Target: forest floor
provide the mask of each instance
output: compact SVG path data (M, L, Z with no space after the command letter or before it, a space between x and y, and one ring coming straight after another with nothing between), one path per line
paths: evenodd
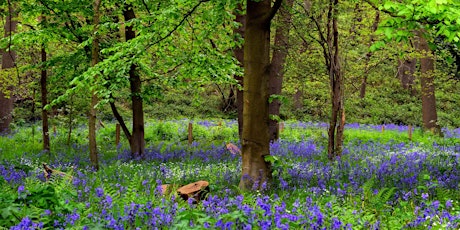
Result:
M89 156L86 140L87 131L85 126L78 126L69 137L67 130L61 126L52 131L52 149L50 153L40 151L41 145L40 129L34 126L24 127L5 137L0 137L0 186L4 189L0 194L0 228L25 229L136 229L263 229L460 229L460 130L444 130L444 137L439 137L412 127L392 125L377 126L352 124L346 126L344 151L341 158L332 162L327 159L325 148L327 143L326 124L292 121L284 123L280 140L270 145L273 165L273 183L264 190L250 192L238 190L242 157L228 150L226 144L233 143L239 147L236 122L225 120L207 120L193 121L193 142L188 145L188 120L164 121L146 124L146 142L148 146L144 160L131 160L126 141L115 144L115 124L107 124L98 130L100 170L96 172L89 168ZM183 200L176 193L164 194L161 185L172 184L179 186L202 180L209 182L209 191L201 201ZM43 163L55 171L49 179L45 177Z

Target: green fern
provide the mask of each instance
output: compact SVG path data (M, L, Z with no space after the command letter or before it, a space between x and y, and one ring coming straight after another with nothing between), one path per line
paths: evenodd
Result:
M375 195L374 202L375 204L380 207L384 206L394 195L395 193L396 187L391 187L393 188L382 188L376 196Z
M140 177L137 175L137 171L136 174L135 172L132 178L134 178L128 182L126 193L124 195L124 203L128 203L135 202L138 198L139 185L141 185L140 181L139 180Z
M459 197L457 196L455 196L454 191L451 190L447 188L442 187L438 187L434 190L436 191L436 195L437 199L444 202L455 197Z
M375 183L375 178L371 178L362 185L363 193L365 197L365 199L370 199L368 198L372 197L372 189Z

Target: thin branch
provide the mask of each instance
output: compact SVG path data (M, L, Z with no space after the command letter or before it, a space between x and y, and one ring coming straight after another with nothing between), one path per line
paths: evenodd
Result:
M32 25L19 22L17 23L27 27L32 30L36 30L37 29L33 26Z
M325 43L327 43L327 41L322 32L321 27L319 23L316 18L315 18L312 16L309 17L312 19L316 26L318 31L318 33L322 42Z
M171 69L170 69L163 74L166 75L171 73L176 70L183 64L185 63L183 62L181 62ZM156 78L150 78L142 80L142 82L149 82L155 79Z
M225 103L227 99L226 98L224 93L220 86L216 83L214 83L216 86L222 97L222 101Z
M363 0L367 3L373 8L378 11L380 11L388 14L393 17L405 18L406 17L402 15L398 15L393 12L383 9L381 9L378 7L373 3L369 0Z
M173 33L185 22L187 18L193 14L193 13L202 3L210 1L211 0L200 0L190 11L186 13L180 22L170 31L164 36L159 39L153 43L149 44L146 49L150 48L150 47L155 45L161 42L172 35L172 33Z
M70 26L67 20L64 21L65 26L69 31L77 40L78 42L82 43L84 41L82 37L77 35L74 30L76 30L72 20L71 17L70 19L67 11L66 13L68 17L68 20L72 22L72 27L71 24ZM42 0L39 0L40 3L57 16L61 14L57 14L55 10L53 9Z
M145 1L146 0L142 0L142 3L146 9L149 15L151 15L151 13L148 6Z

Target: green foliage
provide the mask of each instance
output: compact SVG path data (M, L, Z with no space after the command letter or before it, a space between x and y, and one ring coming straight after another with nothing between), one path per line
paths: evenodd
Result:
M2 186L4 189L0 196L1 203L0 208L1 217L0 220L0 225L6 227L15 226L23 217L28 217L33 221L38 221L42 222L45 228L52 228L54 225L54 221L63 221L65 214L71 213L74 209L82 207L82 204L75 202L77 197L76 192L72 187L68 177L62 177L57 175L47 182L42 182L38 180L30 178L26 180L24 185L19 186L24 190L20 192L18 187L11 187L7 185Z

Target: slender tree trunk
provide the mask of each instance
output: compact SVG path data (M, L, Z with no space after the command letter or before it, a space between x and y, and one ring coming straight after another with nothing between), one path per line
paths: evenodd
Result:
M243 100L244 94L242 89L238 88L237 87L237 91L236 95L237 99L236 104L237 109L238 129L240 140L242 140L243 120ZM236 23L242 24L234 30L234 33L240 35L244 40L245 22L245 16L243 13L243 5L239 4L235 13L236 18L235 19ZM244 60L244 45L234 48L233 52L235 57L241 66L243 66ZM235 75L235 79L237 80L239 85L242 87L244 86L243 77Z
M6 76L5 79L6 81L3 81L5 85L0 85L0 135L6 134L10 132L10 125L12 121L13 103L12 82L7 82L9 80L14 78ZM14 67L16 58L16 52L10 50L11 44L11 37L12 33L16 30L17 24L17 20L14 18L16 14L10 1L8 0L8 13L4 27L5 32L4 37L10 39L7 49L2 51L2 69L6 70Z
M402 87L405 89L410 91L411 95L415 95L415 91L413 87L415 78L414 74L416 69L417 60L414 58L409 58L411 59L399 60L398 67L398 76L401 82Z
M45 66L43 64L41 71L41 75L40 84L41 90L42 112L42 126L43 146L43 150L50 152L50 143L49 130L48 115L48 111L44 109L47 104L48 104L47 99L48 92L47 91L47 71ZM43 44L41 51L41 59L42 63L45 63L47 59L47 54L45 48Z
M423 31L418 31L417 33L419 41L418 50L425 56L420 59L421 78L422 108L422 115L423 125L426 130L430 130L435 133L440 134L440 128L437 122L436 97L435 99L434 73L434 60L433 55L424 36Z
M329 73L331 89L331 102L332 100L331 117L328 133L328 158L331 160L341 156L343 141L343 135L345 120L345 113L343 105L344 101L344 89L343 76L340 64L339 55L339 44L338 39L339 37L337 24L338 18L338 0L330 0L328 15L328 31L327 35L329 51Z
M131 151L133 158L144 157L145 148L144 133L144 124L143 103L141 95L141 80L139 75L136 70L136 65L132 64L130 68L129 75L129 80L130 84L132 105L133 119L133 125L132 134L130 142ZM133 8L128 3L123 10L123 15L126 22L135 18L135 14ZM126 26L125 31L126 41L133 39L136 37L135 33L132 26Z
M284 66L288 50L288 36L291 23L291 15L289 11L293 4L293 0L287 0L285 4L284 3L280 9L280 14L278 14L278 19L279 23L276 29L275 36L275 41L270 68L269 93L271 95L279 95L281 94L283 78L284 74ZM271 118L269 122L270 141L274 141L279 139L279 120ZM278 99L274 99L269 105L269 115L279 118L281 102Z
M270 0L255 1L247 0L247 8L245 34L244 59L244 96L242 146L242 175L239 186L242 190L255 189L261 189L265 185L269 184L271 180L271 164L265 160L266 156L270 155L269 142L269 133L268 90L270 55L270 22L274 15L281 5L281 1L276 1L272 8Z
M96 135L96 121L97 119L96 114L97 112L95 107L98 102L98 98L94 89L93 88L92 92L90 108L89 113L89 143L90 159L93 169L97 170L99 169L98 158L97 146ZM94 25L93 34L94 37L92 43L91 56L92 60L91 61L91 65L94 66L99 62L99 38L97 35L97 31L99 26L100 18L100 10L101 0L95 0L93 4L94 11L93 20L93 27Z

